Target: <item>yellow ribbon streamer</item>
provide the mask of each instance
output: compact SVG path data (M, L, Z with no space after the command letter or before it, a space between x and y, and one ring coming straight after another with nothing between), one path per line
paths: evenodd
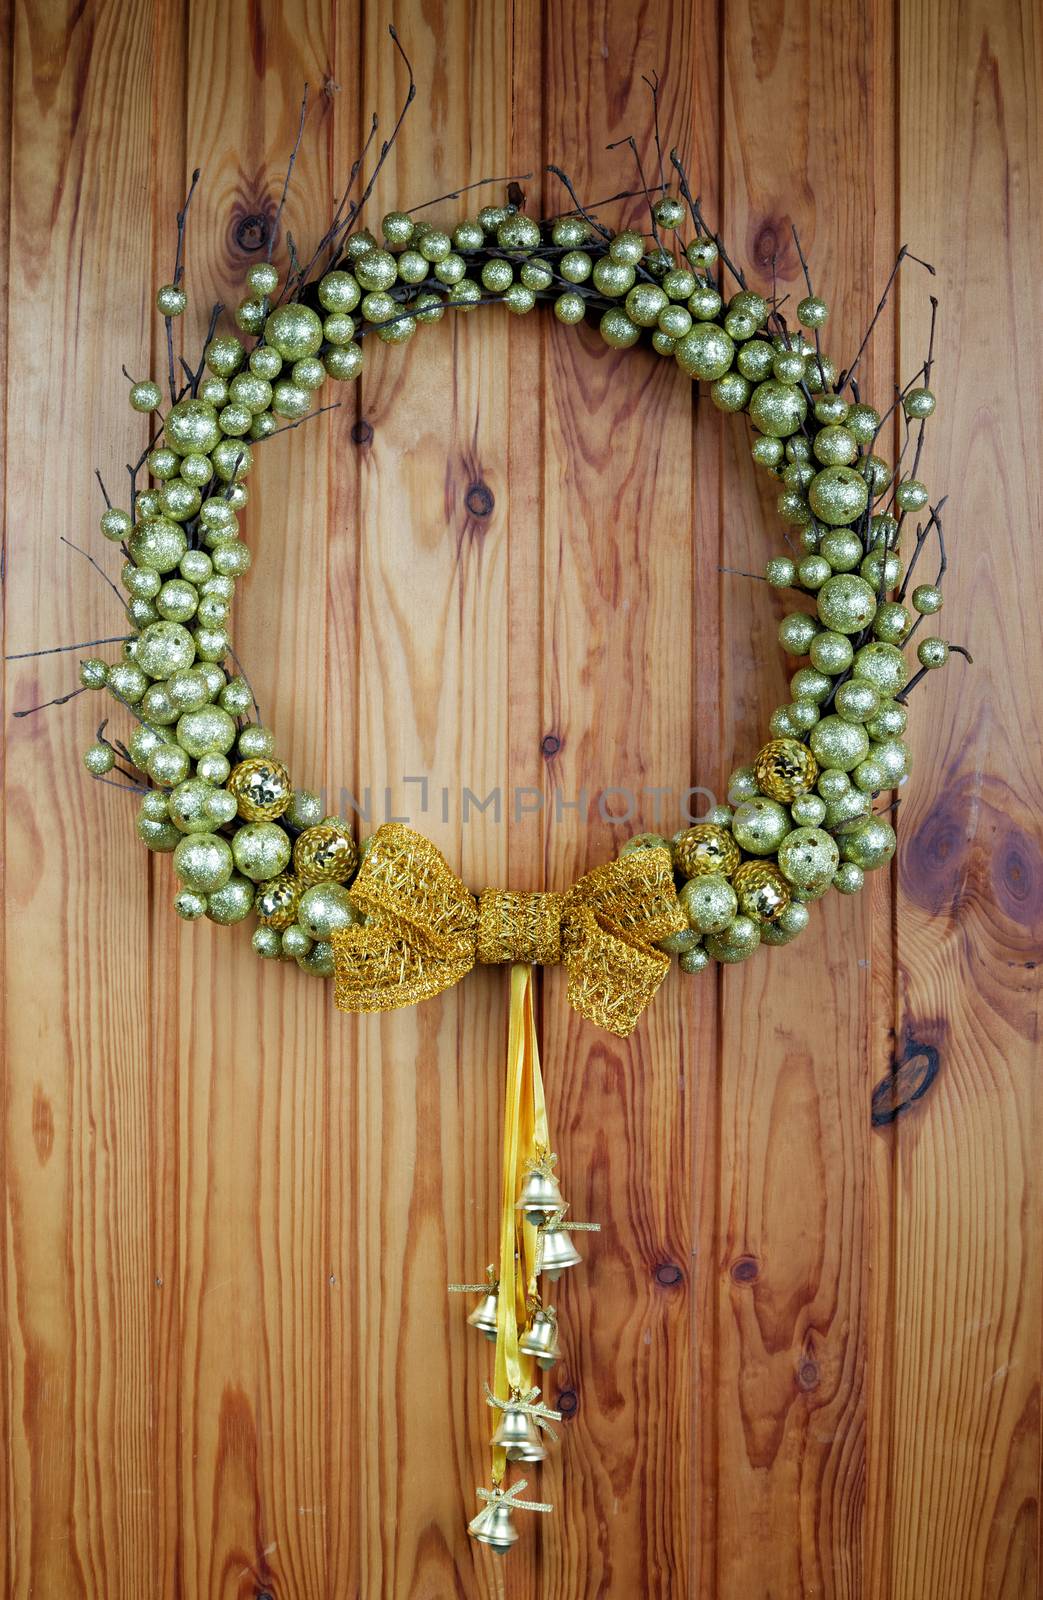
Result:
M520 1174L527 1159L532 1158L535 1117L532 1074L539 1075L539 1056L533 1009L532 969L523 963L512 966L504 1124L497 1334L493 1392L495 1399L505 1404L531 1389L532 1362L519 1351L519 1326L524 1325L528 1262L535 1259L537 1230L515 1210ZM492 1477L495 1486L503 1482L507 1458L502 1447L494 1447Z
M623 1038L629 1035L669 969L669 957L656 947L661 939L688 926L674 887L669 851L662 849L638 850L592 870L562 894L519 894L487 889L477 899L453 873L435 845L404 824L389 823L375 830L351 890L353 904L368 920L333 933L336 1005L347 1012L370 1012L409 1006L438 994L463 978L477 962L563 963L567 970L567 1000L580 1015Z

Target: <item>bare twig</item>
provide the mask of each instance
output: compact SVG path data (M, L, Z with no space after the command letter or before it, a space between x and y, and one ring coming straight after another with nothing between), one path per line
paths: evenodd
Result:
M305 83L301 104L296 138L289 158L281 196L269 236L266 260L271 262L275 242L285 205L293 171L303 134L306 118L308 94L308 85Z
M654 139L656 151L660 191L666 187L665 180L659 114L659 93L660 81L658 73L653 70L652 76L643 75L643 80L649 88L652 96Z
M96 467L93 471L102 493L107 509L112 509L112 502L105 485L100 470Z
M599 207L636 197L646 191L635 189L627 189L588 203L585 214L594 214ZM575 206L567 210L547 216L543 221L550 223L579 213L583 209ZM650 193L656 193L665 190L668 186L664 183L651 186Z
M188 211L200 176L200 169L196 168L192 174L189 190L184 203L177 215L177 241L174 272L172 281L175 287L180 287L184 271L184 246ZM173 342L173 318L168 315L164 317L168 360L168 378L171 403L176 403L178 398L176 381Z
M60 540L70 548L83 556L95 569L112 590L122 607L126 602L118 587L91 554L74 543L63 535L59 535Z
M484 178L462 186L456 189L407 209L405 214L410 215L446 200L460 198L463 194L480 187L495 184L507 184L530 180L535 175L531 172L510 176Z
M14 718L23 718L48 708L65 704L86 691L86 686L81 686L70 692L39 704L13 712Z
M937 669L923 665L901 692L895 694L894 699L901 704L905 704L908 696L917 685L932 671ZM949 654L957 653L973 665L973 658L964 646L953 644L949 644Z
M296 420L274 429L263 439L254 441L255 444L264 443L266 439L274 437L286 431L291 431L318 416L339 408L342 403L338 401L315 409Z
M650 191L646 180L640 155L633 134L605 146L608 151L613 151L626 144L631 150L637 168L640 185L640 192L644 197L648 208L651 226L651 231L657 247L661 250L662 246Z
M907 245L903 244L900 248L878 305L851 365L838 379L836 393L841 393L844 387L849 384L854 373L868 344L877 322L885 309L892 287L903 262L906 258L922 266L933 276L935 272L934 267L912 254Z
M720 235L710 229L702 212L700 200L693 196L687 174L676 149L670 151L670 160L678 174L682 196L688 204L694 226L700 234L711 237L716 245L721 263L727 268L741 288L745 290L747 286L745 276L729 257Z
M558 178L565 188L573 203L574 210L584 217L588 224L607 241L611 240L612 236L611 232L600 223L580 201L570 178L562 169L553 164L548 164L547 171Z
M369 131L361 152L352 165L347 183L336 206L331 223L317 245L308 263L301 269L299 286L303 286L308 280L312 269L325 251L334 249L341 234L349 227L354 219L355 211L351 211L342 223L343 210L361 169L378 126L377 116L373 114ZM280 299L280 304L290 286L288 282Z
M67 645L7 655L2 659L9 661L28 659L59 653L64 653L99 645L119 642L123 643L137 636L130 634L89 640Z
M408 76L408 88L403 104L389 138L382 143L380 154L368 181L357 202L352 202L348 216L340 225L342 233L353 224L364 208L372 192L378 177L396 141L407 114L416 96L416 85L412 65L402 45L394 25L389 25L388 32L405 65ZM339 258L339 247L331 262L332 267Z
M940 514L947 501L948 495L931 508L930 518L925 527L917 532L916 543L902 582L896 597L899 602L905 599L913 573L923 548L934 528L937 532L941 559L938 577L936 581L939 585L947 569L947 559Z

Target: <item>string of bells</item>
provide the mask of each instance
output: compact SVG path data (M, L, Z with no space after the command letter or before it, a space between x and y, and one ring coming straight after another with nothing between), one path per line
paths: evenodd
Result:
M557 1157L548 1154L529 1164L514 1208L520 1219L537 1229L535 1269L538 1276L556 1282L566 1270L583 1263L571 1236L575 1231L598 1231L600 1225L566 1221L568 1206L552 1169ZM497 1398L486 1384L486 1401L501 1413L490 1442L493 1449L502 1449L508 1462L535 1464L547 1458L546 1438L556 1440L549 1422L560 1420L561 1414L542 1404L538 1387L522 1392L514 1388L506 1399ZM514 1510L529 1509L547 1513L553 1509L549 1504L523 1501L517 1498L526 1484L522 1481L506 1489L501 1485L476 1491L486 1504L469 1525L470 1537L503 1555L519 1540L512 1516ZM537 1293L526 1298L526 1325L519 1333L517 1349L544 1370L550 1370L560 1357L560 1335L557 1311ZM479 1299L467 1317L467 1323L494 1344L497 1340L500 1285L493 1265L488 1266L483 1284L451 1284L451 1291L478 1293Z

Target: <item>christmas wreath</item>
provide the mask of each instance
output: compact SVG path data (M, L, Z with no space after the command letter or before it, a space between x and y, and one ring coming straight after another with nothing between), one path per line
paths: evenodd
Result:
M100 532L122 551L126 625L118 660L81 659L80 687L108 694L134 722L125 742L101 725L84 758L91 775L141 792L136 828L146 847L173 855L178 916L230 924L254 917L253 950L334 982L337 1005L351 1013L414 1004L459 981L477 961L513 963L499 1260L473 1289L481 1298L469 1321L496 1341L492 1483L470 1532L498 1551L514 1543L513 1508L549 1509L506 1482L507 1461L539 1461L557 1414L543 1403L533 1375L556 1359L557 1319L540 1286L580 1260L565 1203L554 1170L533 1020L532 965L564 963L570 1004L595 1023L625 1037L675 961L686 975L795 939L809 922L809 905L832 889L853 895L896 849L887 796L908 777L907 698L918 682L960 648L935 635L918 640L912 676L907 653L923 620L940 611L946 559L940 511L919 475L926 423L936 409L931 384L935 300L926 360L882 410L861 398L859 365L888 290L853 360L838 364L822 348L829 307L816 292L795 231L807 291L796 305L753 289L705 218L676 150L665 161L655 115L656 181L649 183L632 139L640 186L611 201L644 200L646 221L615 229L603 221L607 202L584 205L560 168L568 209L542 221L528 216L515 179L506 198L446 227L425 219L426 206L388 212L376 234L360 223L363 209L415 92L411 69L406 103L360 194L364 149L326 230L306 261L291 243L282 273L271 257L302 134L299 130L265 258L250 267L234 333L221 330L217 304L197 362L176 355L175 322L185 308L185 228L198 171L179 215L174 273L155 298L166 328L167 383L128 376L130 406L152 420L149 441L130 471L127 509L106 497ZM721 410L749 418L754 461L776 481L787 550L766 562L766 582L795 598L777 633L796 670L753 761L731 773L725 803L669 838L641 833L569 888L541 894L467 890L434 846L409 827L387 823L363 841L290 776L233 651L227 625L236 585L252 562L239 530L257 445L319 413L315 398L327 380L356 383L378 347L403 345L451 315L498 303L518 317L544 305L565 328L595 322L606 344L677 363ZM905 431L896 464L880 452L896 418ZM930 541L939 555L933 582L916 570ZM907 562L901 555L906 517L919 518Z

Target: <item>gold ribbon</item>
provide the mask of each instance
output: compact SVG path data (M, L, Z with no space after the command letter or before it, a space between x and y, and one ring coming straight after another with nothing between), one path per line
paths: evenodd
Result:
M521 1493L529 1486L526 1479L519 1479L507 1489L495 1484L491 1491L479 1486L476 1492L478 1498L488 1503L502 1503L513 1509L550 1513L554 1509L552 1504L544 1502L525 1501L520 1498ZM468 1524L468 1532L476 1532L481 1524L481 1513Z
M354 905L368 920L333 932L336 1005L346 1012L372 1012L413 1005L453 986L479 962L563 963L567 971L567 999L579 1014L620 1037L628 1037L668 971L670 958L656 946L661 939L688 926L675 891L669 851L662 849L636 851L593 869L562 894L522 894L486 889L477 899L453 873L436 846L404 824L388 823L375 830L350 893Z
M507 1399L496 1396L486 1383L486 1404L502 1412L509 1410L521 1412L532 1418L536 1424L544 1430L553 1443L557 1443L557 1436L549 1423L562 1420L562 1413L543 1404L540 1398L541 1392L536 1385L524 1393L513 1392Z

